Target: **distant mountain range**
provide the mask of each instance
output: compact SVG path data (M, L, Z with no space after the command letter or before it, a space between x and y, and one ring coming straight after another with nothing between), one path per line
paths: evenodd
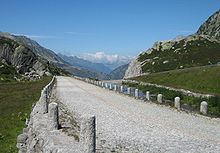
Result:
M142 53L134 60L130 64L125 74L125 78L129 78L142 75L147 74L166 71L193 67L209 65L216 64L220 62L220 10L209 17L209 19L203 24L202 24L196 33L185 37L179 37L178 39L166 41L160 41L155 43L153 47Z
M25 36L18 36L7 33L0 32L0 63L6 63L15 67L18 72L24 74L24 73L33 71L41 76L47 72L62 74L62 69L69 72L70 74L82 77L86 77L102 79L109 79L116 76L109 75L112 70L103 64L101 63L95 63L79 58L75 56L68 56L54 53L53 51L45 48L40 45L35 41L30 39ZM119 74L114 74L117 75Z
M71 65L76 67L90 70L95 71L102 73L106 73L107 74L111 72L112 70L103 64L101 63L94 63L87 60L85 60L76 56L69 56L58 53L58 56L62 58L63 60L67 62Z

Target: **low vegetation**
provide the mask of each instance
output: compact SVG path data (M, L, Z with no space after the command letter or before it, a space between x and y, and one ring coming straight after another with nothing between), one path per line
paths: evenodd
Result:
M191 91L202 93L205 93L212 94L220 96L220 65L213 65L215 66L210 66L193 68L189 69L181 70L171 71L160 73L156 73L148 75L137 77L132 79L139 81L157 84L163 85L176 88L187 89Z
M166 47L169 49L163 49L162 51L162 46L160 46L157 50L156 48L152 48L152 52L150 53L146 52L140 55L138 59L141 62L143 62L142 70L145 74L145 72L152 73L166 71L178 69L187 68L212 64L217 64L220 60L220 43L201 37L196 38L191 37L194 39L189 38L174 42L170 42L170 47Z
M7 65L0 62L0 82L10 82L15 81L15 77L18 78L20 78L20 76L16 71L15 67L11 66L12 65Z
M146 93L146 91L150 91L150 93L156 95L162 93L165 100L174 101L175 96L176 97L180 97L181 99L181 103L182 105L185 104L190 107L191 110L195 111L199 111L200 103L203 101L207 101L209 106L209 115L215 117L220 117L220 96L217 96L209 98L200 98L196 97L188 96L185 95L180 92L176 91L172 91L167 89L153 86L144 85L140 85L136 83L124 83L124 85L128 85L126 86L137 88L143 92ZM169 104L171 104L171 106L173 106L173 102Z
M0 152L3 153L13 153L18 152L16 148L16 138L18 134L22 132L26 118L28 118L31 111L32 104L36 102L39 98L40 97L41 89L47 84L48 84L51 79L51 77L43 77L41 80L25 82L17 82L13 80L11 80L8 82L0 82L0 137ZM2 73L1 76L2 78Z

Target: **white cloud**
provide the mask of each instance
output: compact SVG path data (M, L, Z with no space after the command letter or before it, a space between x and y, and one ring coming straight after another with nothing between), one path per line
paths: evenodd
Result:
M129 63L134 57L130 56L120 56L116 54L110 55L111 54L107 54L103 52L98 52L94 53L84 53L79 56L79 57L89 61L97 63L112 64L119 66L125 64Z

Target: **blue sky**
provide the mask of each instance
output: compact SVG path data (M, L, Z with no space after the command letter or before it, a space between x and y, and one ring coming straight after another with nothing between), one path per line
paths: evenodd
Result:
M74 55L78 55L85 53L105 52L107 54L116 54L125 56L129 55L134 56L152 46L155 41L162 40L171 39L179 35L187 35L195 32L202 23L211 15L220 8L220 0L38 0L34 1L30 0L1 0L0 11L0 31L27 35L38 42L42 45L54 51Z

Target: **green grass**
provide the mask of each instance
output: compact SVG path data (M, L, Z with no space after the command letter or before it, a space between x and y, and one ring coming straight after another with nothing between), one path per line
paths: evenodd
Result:
M10 65L6 65L0 62L0 83L3 82L11 82L15 81L14 77L20 78L20 75L16 72L15 67L14 67Z
M211 98L203 98L188 96L182 94L181 92L169 90L164 88L152 86L146 85L140 85L136 83L124 83L124 85L126 85L130 87L134 87L137 88L145 93L147 92L145 91L150 91L151 94L155 94L155 95L159 94L163 94L163 98L167 100L174 101L175 96L176 97L180 97L181 99L181 104L186 104L192 108L194 110L199 111L200 103L203 101L207 101L208 103L208 115L212 116L213 117L220 117L220 96L216 96ZM171 103L172 105L170 106L173 106L173 103Z
M181 69L181 67L186 68L194 67L198 66L202 66L210 64L215 64L219 62L220 62L220 43L210 41L210 40L200 37L195 40L188 41L187 43L183 40L174 43L170 49L165 49L167 50L162 51L160 47L157 51L157 49L153 49L153 51L149 54L146 52L140 55L138 59L141 62L143 62L142 70L144 73L147 72L151 73L167 71L170 70ZM163 63L164 61L168 61L167 63ZM148 59L150 60L148 61L144 61Z
M33 103L34 103L39 99L41 91L44 86L50 82L51 78L52 77L43 77L41 80L29 82L0 82L0 136L0 152L3 153L11 153L18 152L16 148L16 141L17 135L21 133L24 126L25 119L28 117L31 111L31 107Z
M148 75L137 77L132 79L139 81L151 83L173 87L178 88L187 89L191 91L202 93L207 93L216 95L220 96L220 66L209 66L205 67L201 67L189 69L172 71L160 73L156 73Z

